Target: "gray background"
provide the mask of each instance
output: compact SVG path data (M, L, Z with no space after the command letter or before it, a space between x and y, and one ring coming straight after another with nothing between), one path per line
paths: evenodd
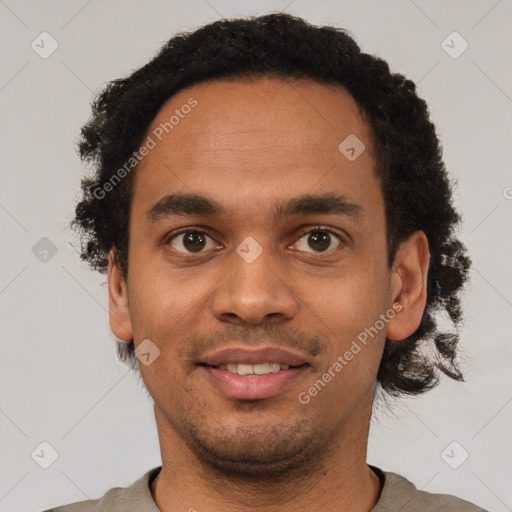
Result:
M77 258L76 239L68 226L78 194L82 169L74 148L81 124L89 117L89 102L103 84L145 63L171 35L221 17L285 10L319 24L334 24L350 30L364 50L383 56L391 66L419 83L419 94L427 100L443 143L448 170L457 181L456 204L466 221L460 235L469 248L474 264L464 303L466 314L461 358L468 382L464 384L444 379L439 387L422 398L397 401L390 410L382 408L372 422L368 462L408 477L422 490L455 494L496 512L512 510L511 440L512 408L510 321L512 304L510 215L512 206L511 147L511 1L313 1L116 1L28 1L0 0L2 65L0 82L1 136L0 226L2 235L0 294L2 318L0 408L1 447L0 464L0 510L26 512L100 496L111 487L127 485L161 462L152 406L134 375L115 358L115 341L108 328L105 277L91 271ZM470 45L457 59L447 54L440 43L456 30ZM30 47L45 30L58 42L58 49L45 60ZM45 470L30 456L36 449L40 462L51 453L39 444L46 440L58 453L58 459ZM455 470L447 464L460 462L465 449L470 457ZM454 50L461 49L461 40L447 39ZM58 252L48 250L46 236Z

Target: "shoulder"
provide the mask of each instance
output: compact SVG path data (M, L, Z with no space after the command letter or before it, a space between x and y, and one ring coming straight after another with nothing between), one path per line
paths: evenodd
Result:
M384 484L378 501L371 512L395 512L402 509L411 512L488 512L474 504L451 495L441 494L434 494L423 491L417 489L414 484L405 478L395 473L381 471L385 478Z
M162 466L152 469L148 471L135 482L127 487L116 487L109 490L100 498L78 502L56 507L43 511L44 512L98 512L98 510L105 512L122 512L136 510L147 512L159 512L152 498L150 488L150 483L156 477Z
M97 512L101 510L105 512L109 511L116 512L125 510L124 504L126 501L127 488L116 487L109 490L105 493L103 497L96 499L77 502L57 507L44 511L45 512Z

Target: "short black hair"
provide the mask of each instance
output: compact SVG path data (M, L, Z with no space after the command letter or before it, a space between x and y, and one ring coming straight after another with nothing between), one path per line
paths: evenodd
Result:
M128 223L134 170L110 187L106 186L139 148L151 123L166 100L186 87L206 81L264 76L313 80L320 83L341 85L353 96L371 130L376 161L375 173L381 184L385 205L388 260L390 269L399 244L419 229L426 234L431 255L427 288L427 302L419 328L406 339L399 341L386 340L377 378L383 390L392 396L419 394L436 386L441 372L456 380L464 380L456 360L459 330L441 331L437 317L447 312L453 327L458 328L461 321L460 291L466 281L470 263L465 247L456 236L455 230L462 219L452 205L452 186L442 159L442 149L425 101L417 96L415 84L401 74L391 72L387 63L380 58L363 52L345 29L329 26L317 27L300 18L281 13L255 17L217 20L194 31L181 33L171 38L148 63L128 76L108 83L93 102L91 119L82 128L79 149L82 160L93 165L93 174L82 180L82 197L76 208L76 216L72 223L82 237L82 258L95 269L104 273L108 267L108 252L114 247L117 261L126 277L128 269ZM120 359L137 368L134 345L132 341L117 348Z

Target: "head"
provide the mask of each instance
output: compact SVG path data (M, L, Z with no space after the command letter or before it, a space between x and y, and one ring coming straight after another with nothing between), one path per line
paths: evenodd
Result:
M119 356L139 370L162 418L202 456L226 469L249 463L252 472L272 463L275 474L322 451L319 440L367 417L377 387L390 395L419 394L436 385L441 372L456 380L463 380L455 361L458 333L441 331L436 321L446 312L456 328L461 318L459 297L470 263L455 231L460 219L452 204L451 189L438 140L425 102L417 96L413 82L391 71L383 60L362 52L345 30L314 26L288 15L275 14L251 19L222 20L171 39L149 63L125 78L111 82L94 102L92 119L82 128L81 157L93 164L93 174L84 180L74 223L84 238L82 258L98 271L109 272L110 324L119 341ZM275 396L248 401L226 396L213 385L204 369L209 355L236 342L250 347L273 346L292 350L306 366L299 379ZM135 348L148 339L161 353L149 366L136 361ZM309 390L327 371L332 376L312 400L297 401L298 392ZM349 350L353 355L339 371L332 365ZM264 451L255 440L267 440Z

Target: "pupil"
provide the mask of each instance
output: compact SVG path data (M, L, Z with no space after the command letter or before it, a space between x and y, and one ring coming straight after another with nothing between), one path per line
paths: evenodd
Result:
M187 248L188 249L193 251L194 252L203 248L202 245L204 245L204 238L200 233L194 232L195 233L190 233L186 236L184 240L184 244Z
M318 244L315 248L310 242L309 244L311 248L316 249L320 248L320 250L324 250L328 248L330 244L329 240L330 236L329 234L325 232L318 231L310 234L310 241L313 240L313 244Z

